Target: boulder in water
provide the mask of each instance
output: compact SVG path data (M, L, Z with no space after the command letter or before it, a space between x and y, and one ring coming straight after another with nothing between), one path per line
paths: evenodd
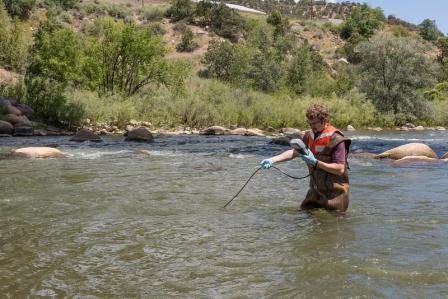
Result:
M149 142L153 142L154 140L154 138L148 128L144 127L139 127L139 128L129 131L126 136L125 141L130 141Z
M409 166L413 165L430 164L436 164L443 163L446 161L434 158L430 158L426 156L407 156L400 159L396 160L391 163L391 166L396 167Z
M201 135L222 135L226 134L228 130L226 128L219 126L212 126L205 129L200 132Z
M420 143L410 143L392 149L384 152L374 157L376 159L381 159L386 158L396 160L409 156L425 156L425 157L437 159L438 157L434 151L428 146L424 144Z
M31 158L63 158L66 156L59 150L54 148L46 147L29 147L25 148L20 148L13 151L12 150L12 155L20 157Z
M25 122L20 122L15 124L14 127L14 136L33 136L34 131L33 128L33 127L29 121Z
M0 134L11 135L13 133L14 129L13 125L6 121L0 120Z
M70 141L82 142L86 141L101 142L103 141L100 136L87 129L80 129L76 134L76 135L71 138L70 137Z

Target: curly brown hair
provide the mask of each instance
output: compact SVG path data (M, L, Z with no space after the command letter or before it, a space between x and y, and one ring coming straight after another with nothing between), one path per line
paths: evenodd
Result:
M313 104L308 108L306 112L306 116L308 120L315 119L317 118L318 119L322 122L328 122L329 120L329 114L325 106L324 106L320 104Z

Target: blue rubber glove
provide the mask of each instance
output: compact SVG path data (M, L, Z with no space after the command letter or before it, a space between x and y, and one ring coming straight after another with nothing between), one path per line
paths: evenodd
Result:
M308 150L308 154L306 155L300 155L300 157L306 164L310 166L315 167L317 166L318 160L316 159L311 151L312 150Z
M272 159L265 159L261 161L260 166L263 169L268 169L273 166L274 163Z

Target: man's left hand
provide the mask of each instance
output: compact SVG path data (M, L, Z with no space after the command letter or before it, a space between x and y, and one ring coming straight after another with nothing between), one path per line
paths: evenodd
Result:
M308 154L306 155L300 155L300 157L306 164L310 166L315 167L317 166L318 161L310 150L308 150Z

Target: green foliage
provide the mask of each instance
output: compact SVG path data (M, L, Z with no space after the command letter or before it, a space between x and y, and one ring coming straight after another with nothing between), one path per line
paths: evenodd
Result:
M175 88L182 88L180 83L186 77L188 68L185 64L181 64L163 59L167 50L161 38L131 24L127 24L104 17L97 22L98 29L96 35L90 38L88 42L85 69L87 77L91 83L91 87L103 93L114 93L118 92L132 95L144 87L161 84Z
M337 73L335 78L335 82L334 91L338 96L343 96L350 92L356 86L357 82L358 76L354 67L350 65L347 65L343 63L339 63L334 66Z
M33 55L32 60L27 70L27 77L38 76L56 81L65 86L70 83L80 84L82 77L82 73L81 64L83 59L82 50L83 46L82 41L77 34L69 29L63 29L47 30L42 28L37 37L37 41L33 50Z
M65 86L59 82L54 80L37 76L35 76L26 78L27 94L27 102L33 109L36 117L48 123L69 127L71 127L78 124L84 116L85 111L83 106L75 103L69 103L67 98L64 94Z
M424 94L427 99L431 101L439 101L448 100L448 81L446 81L435 85L432 89L425 92Z
M368 42L361 43L357 48L361 56L361 62L360 66L361 74L361 91L365 92L380 112L390 112L396 115L402 115L402 120L412 120L419 117L424 117L429 112L427 103L419 90L433 85L435 81L434 68L434 64L422 54L424 53L424 47L415 40L404 38L396 38L385 35L380 35L373 38Z
M276 54L272 49L267 51L261 51L256 53L253 57L250 64L250 69L247 75L250 81L252 86L257 89L267 92L273 92L279 89L282 83L281 81L283 76L283 69L282 65L276 58Z
M448 37L442 37L438 39L437 45L440 51L438 56L437 59L440 64L440 80L448 80Z
M198 43L194 42L192 30L190 28L186 28L183 32L182 34L180 43L176 46L176 50L179 52L191 52L198 48Z
M349 39L353 34L357 33L364 38L368 38L372 36L376 30L380 29L383 25L385 20L385 16L380 8L371 9L367 4L362 4L364 5L356 6L352 9L348 18L343 24L341 28L341 37L344 39Z
M166 16L172 20L172 22L177 22L184 19L190 20L193 15L194 9L191 0L173 0L170 7L166 12Z
M5 6L9 14L13 17L18 17L22 19L24 19L28 18L31 12L35 6L35 0L3 0Z
M284 36L289 28L289 23L287 19L283 17L281 13L277 10L274 10L269 16L266 20L268 24L272 25L274 28L274 35L275 37L280 36Z
M144 20L151 22L160 21L162 20L164 15L166 14L166 10L164 10L158 7L150 6L145 6L142 11L141 13Z
M229 8L223 3L213 6L210 12L210 21L211 19L210 27L213 32L220 36L236 41L241 35L245 33L247 29L247 25L243 17L235 10Z
M236 49L230 42L226 41L221 42L218 40L214 39L210 41L208 49L203 58L203 62L206 66L206 72L208 76L212 78L216 78L227 81L231 81L232 77L232 67L236 54Z
M426 40L429 41L436 42L439 37L443 37L443 35L439 30L436 25L435 20L426 19L419 25L420 33L421 37Z
M311 90L308 85L313 81L320 77L321 78L323 77L318 75L318 74L322 72L323 68L323 60L321 56L316 52L311 49L310 45L306 41L301 47L297 48L290 63L288 67L287 78L287 83L290 88L298 95L307 93ZM317 81L321 82L320 80Z
M24 66L25 66L28 53L28 45L25 39L23 25L17 20L12 21L6 12L2 2L0 2L0 63L4 68L21 72Z
M76 5L82 1L78 0L45 0L45 3L50 6L52 5L56 5L60 6L64 8L72 8L76 6Z

